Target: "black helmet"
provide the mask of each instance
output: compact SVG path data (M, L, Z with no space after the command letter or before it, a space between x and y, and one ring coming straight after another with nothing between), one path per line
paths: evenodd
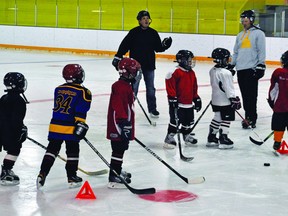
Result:
M27 88L27 81L24 76L24 75L18 72L8 72L4 77L4 81L3 79L4 84L6 87L8 92L11 91L16 91L20 93L24 93Z
M148 16L149 19L151 19L149 12L144 10L141 10L138 14L136 18L138 19L136 20L140 20L143 18L141 17Z
M280 59L281 63L283 66L283 67L287 68L285 67L288 67L288 51L287 51L283 53Z
M255 15L254 10L245 10L247 11L243 11L240 16L241 19L246 18L247 18L253 23L254 23L255 17Z
M212 51L212 58L214 59L213 61L218 65L222 67L223 67L227 66L230 56L231 56L229 51L227 49L223 48L217 48Z
M176 60L179 64L179 66L187 70L191 70L195 65L195 61L192 62L193 57L194 59L194 55L191 51L187 50L179 50L177 54L176 55ZM191 62L188 61L190 60Z

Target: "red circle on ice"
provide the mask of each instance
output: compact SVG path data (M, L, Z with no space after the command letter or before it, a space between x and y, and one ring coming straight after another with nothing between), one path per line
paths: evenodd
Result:
M198 196L192 193L183 191L175 190L159 190L161 191L156 191L156 193L155 194L143 195L139 195L140 198L143 199L156 202L187 202L192 201L198 197Z

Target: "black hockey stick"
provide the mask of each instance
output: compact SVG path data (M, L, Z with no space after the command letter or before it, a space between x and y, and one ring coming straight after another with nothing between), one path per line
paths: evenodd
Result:
M98 175L102 175L108 173L108 170L106 169L101 170L97 171L86 171L82 169L79 167L78 166L78 170L86 174L87 175L91 176ZM26 138L31 141L35 144L46 150L47 150L47 147L43 145L35 140L29 137ZM62 161L67 162L67 160L58 154L57 157L62 160Z
M151 120L144 109L140 102L140 101L136 95L134 95L134 96L138 103L144 114L148 121L150 125L155 126L156 126L156 122L152 122Z
M258 141L254 139L250 136L249 137L250 141L255 144L260 146L261 145L271 137L274 133L274 131L272 131L269 135L264 138L264 140L260 139L262 140Z
M149 148L139 140L135 137L135 141L139 144L144 148L151 154L161 162L173 172L184 181L188 184L199 184L204 182L205 180L205 178L203 177L198 177L191 179L189 179L185 177L180 174L168 164L163 160L155 153Z
M137 194L153 194L157 191L156 190L155 188L137 189L133 188L130 186L128 184L121 175L120 175L113 169L111 167L107 160L103 157L100 153L89 141L85 136L83 139L102 160L109 168L118 178L120 178L123 183L132 193Z
M182 153L181 141L180 134L179 125L179 121L177 112L178 108L175 108L174 110L176 125L176 129L178 141L178 145L179 149L180 158L185 161L190 161L194 159L194 157L185 157Z
M209 103L198 118L194 124L191 129L192 129L191 132L192 132L198 123L205 113L211 104L212 102L211 100Z

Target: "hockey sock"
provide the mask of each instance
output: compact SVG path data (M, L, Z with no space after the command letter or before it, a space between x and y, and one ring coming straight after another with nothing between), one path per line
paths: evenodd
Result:
M3 162L3 169L6 169L11 170L13 167L16 161L18 156L13 155L9 154L7 154L4 159Z
M111 156L111 160L110 165L112 170L113 169L119 174L121 173L123 161L124 151L120 152L117 152L113 151ZM115 176L115 175L111 169L109 175L110 176Z
M282 139L284 134L284 131L274 131L274 141L277 142L281 142Z
M76 154L71 154L71 153L67 155L67 162L65 167L67 174L68 178L70 176L76 176L76 173L78 168L79 158L79 154L75 153Z
M229 132L230 125L230 121L222 121L220 126L222 130L222 134L228 134Z
M212 119L211 124L210 122L210 127L212 130L212 134L217 134L219 130L221 122L220 124L220 122L215 120L216 119Z
M50 170L54 163L56 156L56 155L47 151L45 154L41 164L40 173L44 173L47 176Z

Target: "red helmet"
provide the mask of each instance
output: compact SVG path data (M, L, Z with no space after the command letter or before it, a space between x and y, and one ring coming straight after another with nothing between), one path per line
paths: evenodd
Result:
M124 58L119 62L118 67L120 76L130 80L134 79L137 75L138 73L141 69L141 64L140 66L139 62L134 59L130 58Z
M63 68L62 75L63 73L63 78L67 81L65 82L73 83L71 82L79 84L83 83L83 82L85 78L85 73L81 65L77 64L68 64Z

